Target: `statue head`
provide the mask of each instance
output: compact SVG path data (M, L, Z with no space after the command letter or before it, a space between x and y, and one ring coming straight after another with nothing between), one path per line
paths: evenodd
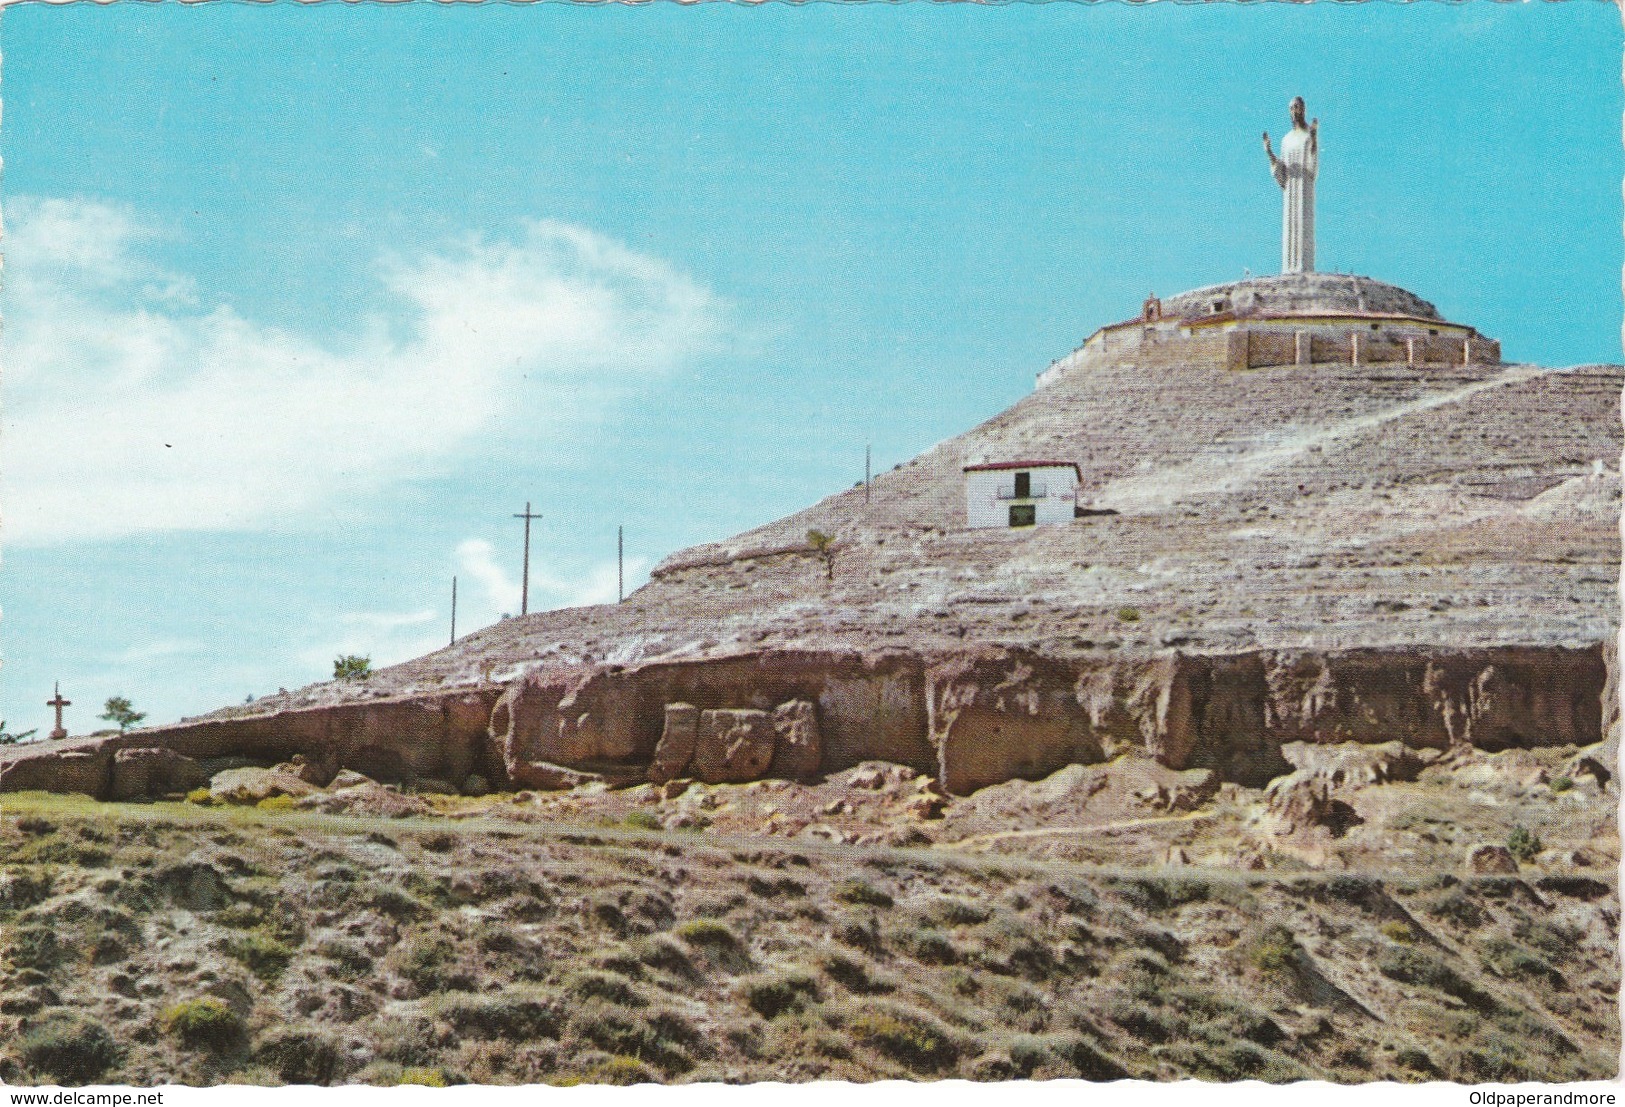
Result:
M1300 96L1296 96L1290 101L1289 110L1295 128L1306 128L1306 107L1304 99Z

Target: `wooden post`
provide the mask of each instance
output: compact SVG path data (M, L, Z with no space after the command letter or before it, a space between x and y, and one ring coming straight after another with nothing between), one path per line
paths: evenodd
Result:
M513 518L522 518L524 522L524 547L523 558L521 615L528 614L528 578L530 535L530 523L532 519L538 519L542 518L541 514L531 512L531 505L528 500L523 514L515 514Z
M617 528L617 558L618 580L618 603L624 602L624 524Z
M455 574L452 579L451 594L450 644L454 645L456 640L457 581Z
M870 501L871 463L871 446L866 443L865 454L865 469L864 484L865 500L866 506Z

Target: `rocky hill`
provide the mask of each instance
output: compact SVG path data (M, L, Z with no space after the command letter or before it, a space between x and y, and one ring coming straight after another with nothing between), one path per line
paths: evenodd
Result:
M1613 638L1618 622L1619 366L1320 364L1241 372L1108 366L1063 373L1008 410L860 487L735 537L671 554L625 603L511 618L427 656L356 681L325 683L117 740L0 754L0 787L33 787L63 770L20 761L66 755L107 790L115 748L162 745L191 756L307 754L380 772L409 733L404 773L542 781L529 763L642 773L664 732L666 703L691 702L702 710L768 711L791 700L813 703L822 770L880 757L936 772L954 791L1100 757L1103 742L1137 740L1172 766L1206 765L1253 784L1279 771L1282 741L1351 739L1501 746L1597 742L1614 726ZM967 530L962 469L968 463L1039 457L1078 463L1084 512L1068 526ZM814 528L835 536L827 559L807 543Z
M160 727L0 751L0 1078L8 1082L485 1083L1021 1077L1394 1080L1604 1079L1618 1073L1618 652L1620 366L1355 364L1351 361L1257 370L1067 363L1013 408L859 487L736 537L672 554L625 603L511 618L413 662ZM1077 463L1083 492L1071 523L1010 530L965 527L964 465L1034 458ZM1390 296L1427 331L1430 306Z

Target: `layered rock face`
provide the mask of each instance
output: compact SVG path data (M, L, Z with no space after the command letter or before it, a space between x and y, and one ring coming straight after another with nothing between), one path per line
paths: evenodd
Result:
M708 783L737 783L771 776L805 779L872 760L892 761L935 775L945 790L958 795L1013 778L1039 779L1066 765L1095 763L1129 746L1140 747L1170 769L1208 768L1220 779L1258 786L1294 770L1283 745L1398 742L1414 748L1584 746L1604 739L1609 663L1602 647L1447 651L1258 652L1225 656L1162 655L1132 660L1110 654L1058 659L1023 650L991 649L936 657L777 652L690 663L594 668L570 677L536 675L516 682L491 705L490 726L482 726L481 697L461 696L370 705L358 721L355 707L315 708L296 716L217 721L161 736L168 748L155 750L152 733L16 762L0 772L0 789L48 787L117 797L175 791L196 772L176 762L264 751L269 760L303 753L331 772L344 767L389 781L431 777L457 782L474 772L518 787L572 787L593 773L625 781L692 777ZM384 753L391 734L399 736L394 757ZM263 741L268 730L283 736L275 745ZM130 759L149 767L132 776Z
M164 748L197 760L236 755L269 764L297 754L384 780L478 776L523 787L561 787L592 772L614 780L814 775L881 758L934 774L953 792L1108 757L1132 743L1169 766L1212 768L1221 778L1257 784L1290 771L1283 743L1400 742L1416 748L1588 744L1616 731L1620 367L1319 365L1230 373L1191 366L1164 373L1129 364L1066 374L996 417L857 488L755 530L669 556L625 603L511 618L418 660L358 680L319 685L125 737L0 750L0 788L57 787L111 795L117 749ZM964 465L1029 457L1077 461L1090 514L1068 525L1016 531L964 528ZM1350 294L1425 317L1427 306L1373 287ZM805 541L811 528L835 535L832 570Z

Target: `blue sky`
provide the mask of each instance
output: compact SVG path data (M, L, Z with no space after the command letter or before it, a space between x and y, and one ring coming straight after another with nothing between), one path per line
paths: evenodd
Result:
M159 721L325 677L341 651L397 662L444 642L450 577L460 577L462 632L517 609L520 507L534 502L532 609L614 598L615 526L624 523L631 584L664 554L781 516L860 478L865 442L884 469L1004 408L1094 327L1131 314L1149 289L1166 294L1279 266L1279 200L1257 137L1281 132L1293 93L1322 121L1318 262L1402 284L1503 342L1508 358L1557 364L1620 359L1620 18L1612 5L1576 0L1560 5L645 6L22 6L4 12L5 376L0 478L5 510L0 715L15 729L47 724L50 683L61 678L75 731L92 730L102 700L123 693Z

